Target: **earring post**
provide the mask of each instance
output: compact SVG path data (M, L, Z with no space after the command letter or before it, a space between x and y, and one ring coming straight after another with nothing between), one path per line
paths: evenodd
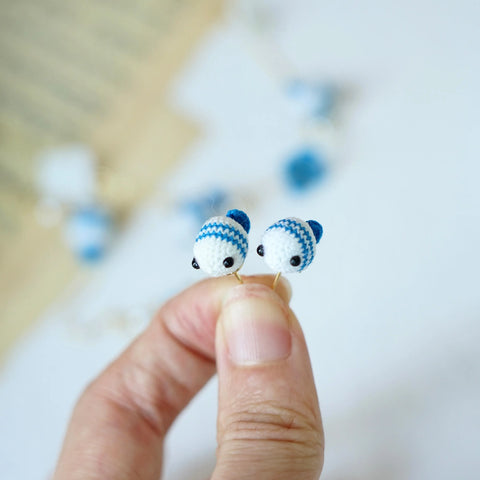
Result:
M281 275L281 272L278 272L275 277L272 287L272 290L275 290L276 287L278 282Z
M238 271L237 271L235 272L234 273L234 274L241 285L242 284L244 283L242 278L241 277L238 273Z

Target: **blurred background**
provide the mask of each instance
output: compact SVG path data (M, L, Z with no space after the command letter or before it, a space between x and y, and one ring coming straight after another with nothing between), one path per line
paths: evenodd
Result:
M1 479L47 479L52 473L72 407L85 385L140 332L164 300L203 276L191 268L192 242L204 219L232 208L246 209L252 222L250 244L256 247L266 226L287 215L319 220L325 230L313 265L301 275L290 275L293 291L292 306L302 323L311 354L326 430L325 480L478 478L480 413L480 287L479 90L480 4L472 1L394 1L244 0L89 0L81 3L50 0L0 1L0 453ZM212 380L175 423L166 446L165 479L183 480L208 476L215 462L216 380ZM247 274L267 271L252 248L242 272Z

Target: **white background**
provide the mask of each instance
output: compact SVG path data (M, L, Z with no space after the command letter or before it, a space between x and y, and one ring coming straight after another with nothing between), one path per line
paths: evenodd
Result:
M72 405L85 384L113 358L146 321L149 312L170 295L202 276L190 268L193 229L161 199L173 199L218 185L244 193L252 222L251 244L256 246L263 229L273 221L286 216L318 219L326 230L313 265L301 275L289 277L294 290L292 304L304 328L310 350L324 418L327 446L323 479L478 479L478 433L480 426L479 347L480 196L479 181L480 86L479 45L480 3L464 1L357 2L304 0L279 4L269 41L291 74L306 78L329 78L351 91L338 126L339 141L328 181L308 195L294 197L282 191L278 180L283 160L302 143L302 129L282 90L282 76L264 57L261 47L235 15L228 16L201 43L172 88L172 101L181 111L202 123L203 133L168 180L159 186L162 193L138 211L107 261L97 272L83 275L12 352L0 376L0 475L3 480L45 478L52 472ZM175 423L166 446L166 479L206 478L215 461L216 382L212 380ZM106 324L125 313L139 321L128 330ZM255 254L247 257L246 273L266 271Z

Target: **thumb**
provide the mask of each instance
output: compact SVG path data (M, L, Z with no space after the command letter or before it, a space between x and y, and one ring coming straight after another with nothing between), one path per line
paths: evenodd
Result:
M323 432L317 396L305 341L299 324L291 310L272 289L260 284L244 284L231 289L225 301L217 324L216 337L216 354L219 383L218 443L217 464L211 480L282 479L309 480L318 479L323 463Z

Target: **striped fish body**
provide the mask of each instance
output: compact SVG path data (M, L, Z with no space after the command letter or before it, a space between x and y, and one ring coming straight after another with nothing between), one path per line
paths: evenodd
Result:
M265 262L273 271L283 273L300 272L309 266L315 256L317 240L311 226L307 222L295 217L290 217L278 221L269 227L265 232L262 238L262 251Z
M209 219L201 228L196 238L194 246L194 258L200 268L208 274L215 277L231 274L237 272L243 264L248 250L248 234L244 227L234 219L227 216L217 216Z

